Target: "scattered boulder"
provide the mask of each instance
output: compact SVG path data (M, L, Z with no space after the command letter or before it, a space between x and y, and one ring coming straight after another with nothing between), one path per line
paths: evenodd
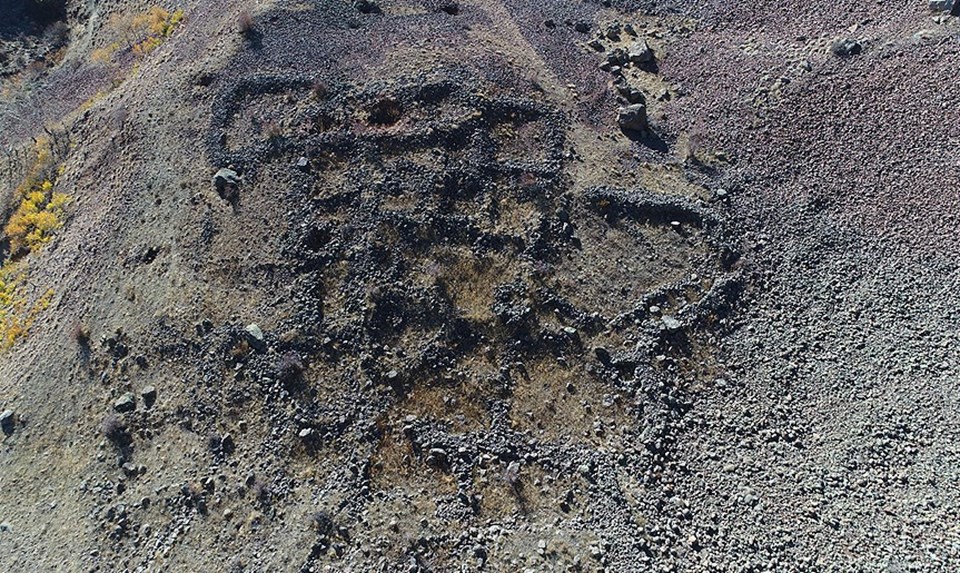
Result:
M255 323L251 323L245 328L245 332L249 335L253 342L260 343L264 343L264 334L261 328Z
M680 330L683 326L681 321L672 316L666 315L661 318L664 329L669 332L675 332Z
M232 437L229 433L223 435L220 441L220 451L226 454L230 454L235 451L236 447L236 443Z
M622 66L628 63L629 59L628 53L621 48L617 48L609 52L607 56L606 60L610 65L615 66Z
M123 472L126 477L131 478L140 475L142 466L139 466L131 462L125 462L121 467Z
M615 86L619 94L626 99L629 104L646 104L646 99L642 91L629 84L625 81L618 81Z
M618 124L621 129L625 131L644 131L649 127L645 104L641 103L635 103L619 109Z
M834 42L831 47L832 52L839 57L848 57L862 53L862 46L858 40L848 38L846 39L841 39Z
M218 194L222 199L231 200L236 197L240 185L242 181L242 177L235 171L229 168L222 168L216 172L212 180Z
M448 464L447 452L442 448L431 448L428 453L427 457L425 461L428 465L437 467L438 466L442 467Z
M144 387L141 391L141 396L143 400L146 407L149 408L155 403L157 396L157 391L155 387L150 385Z
M0 415L0 427L5 435L9 435L13 433L14 429L14 419L15 415L13 411L8 409L3 411Z
M439 11L443 12L449 15L456 15L459 13L460 9L458 2L450 0L445 0L441 2L439 7Z
M609 352L605 348L601 347L597 347L594 351L595 355L601 364L608 367L612 364L612 358Z
M309 171L310 164L308 158L304 156L300 156L295 165L298 170L305 172Z
M114 402L113 407L116 412L121 413L130 412L135 410L136 404L134 393L127 392Z
M627 51L628 58L631 63L640 64L651 63L654 59L654 53L645 40L640 40L630 45Z
M356 0L353 5L355 9L361 13L366 14L378 14L382 12L378 5L370 0Z

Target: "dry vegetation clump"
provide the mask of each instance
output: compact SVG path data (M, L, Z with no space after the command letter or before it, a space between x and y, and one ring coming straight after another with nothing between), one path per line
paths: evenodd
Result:
M103 420L100 427L103 436L116 446L124 446L130 444L131 438L128 430L123 422L117 415L110 413Z
M328 90L327 85L323 82L319 80L312 83L310 94L313 98L317 100L321 100L325 98L328 94Z
M73 324L70 333L71 339L75 341L80 346L85 346L89 345L90 339L90 332L88 327L83 323L78 321Z
M110 17L107 27L119 38L105 47L93 51L90 56L93 61L105 64L111 63L117 54L130 52L139 59L144 57L162 44L174 31L184 18L184 10L176 10L172 12L160 7L154 6L145 12L138 14L126 14L118 13Z
M303 362L299 354L293 351L289 351L280 358L276 367L278 378L282 381L286 383L294 382L301 376L305 369Z
M244 10L240 14L238 18L238 30L241 35L248 37L254 32L255 27L255 23L249 12Z
M261 125L262 134L265 139L273 141L283 137L283 131L281 125L276 120L270 119L266 119Z

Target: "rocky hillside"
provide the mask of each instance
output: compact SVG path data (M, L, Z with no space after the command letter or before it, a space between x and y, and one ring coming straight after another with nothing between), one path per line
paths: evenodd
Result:
M960 302L960 109L952 92L960 64L960 22L947 1L680 2L672 0L236 0L11 0L0 5L0 549L3 571L379 571L948 572L960 569Z

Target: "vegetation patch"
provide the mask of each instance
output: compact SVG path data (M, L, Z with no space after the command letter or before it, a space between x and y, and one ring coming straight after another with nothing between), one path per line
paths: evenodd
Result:
M50 140L46 138L39 138L35 146L35 158L15 193L16 208L4 227L4 237L9 246L8 255L0 268L0 349L8 348L21 338L25 337L40 312L47 308L54 292L49 289L31 299L23 285L28 271L24 257L51 241L56 231L62 227L66 216L65 209L71 199L68 195L55 191L56 177L60 172Z
M65 208L71 198L65 194L54 191L56 171L51 146L48 139L42 138L36 143L36 159L24 180L14 194L19 204L3 229L9 244L10 261L16 260L50 241L55 231L62 227L65 214Z
M90 55L94 61L106 64L111 63L120 55L131 53L138 59L143 58L162 44L174 31L184 18L184 10L169 11L163 8L155 6L145 12L138 14L116 14L111 17L107 25L111 29L118 39L106 46L96 50Z
M23 293L22 283L27 271L25 266L17 263L7 262L0 269L0 349L6 349L11 347L20 339L26 336L40 313L48 307L54 293L52 289L48 289L39 296L32 300Z

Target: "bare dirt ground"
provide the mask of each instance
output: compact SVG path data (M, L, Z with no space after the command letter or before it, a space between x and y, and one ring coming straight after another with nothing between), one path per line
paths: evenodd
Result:
M48 243L28 254L3 253L4 268L18 268L16 292L31 300L54 293L26 335L0 354L0 568L7 571L822 571L949 572L960 568L960 442L957 327L960 112L951 94L960 60L960 22L923 2L735 3L391 0L157 3L170 27L149 28L152 3L67 1L63 13L38 19L24 0L0 28L3 217L13 216L32 138L68 135L71 145L56 158L54 189L71 197L63 225ZM623 118L629 105L643 105L644 128Z

